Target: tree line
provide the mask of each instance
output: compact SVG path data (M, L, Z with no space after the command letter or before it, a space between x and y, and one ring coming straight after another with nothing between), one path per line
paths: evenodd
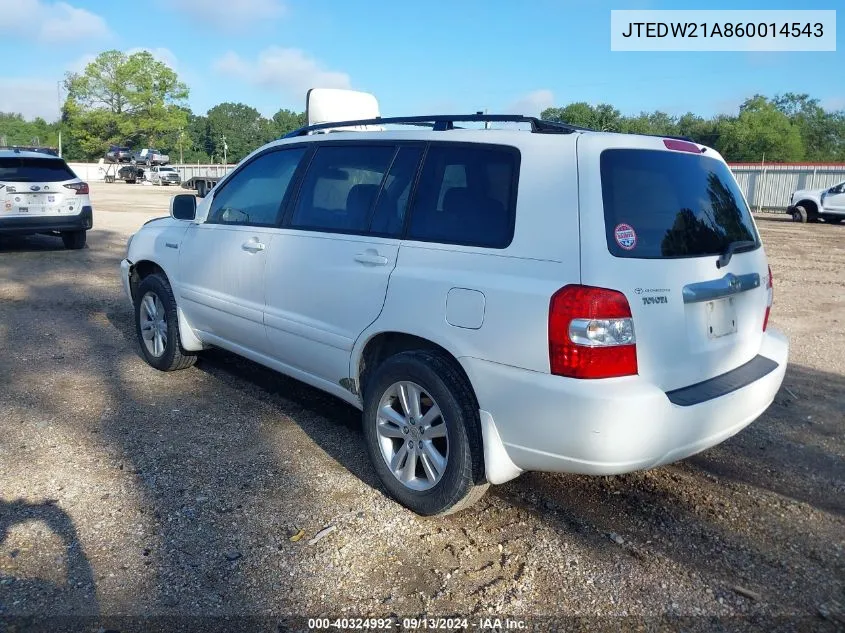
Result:
M27 120L17 113L0 113L0 145L25 145L58 146L60 130L62 135L63 155L69 160L97 160L114 144L135 148L152 147L169 153L174 163L181 158L185 163L237 162L257 147L305 124L305 113L281 109L268 118L246 103L220 103L202 115L193 113L186 103L190 92L175 71L144 50L131 55L113 49L102 53L80 73L67 73L64 84L67 95L59 121ZM845 162L845 110L827 112L818 100L805 94L786 93L769 98L758 94L741 103L737 114L705 118L690 112L678 117L659 111L627 117L611 105L580 102L544 110L541 117L597 130L685 137L717 149L730 162L827 162Z
M741 103L737 115L719 115L707 119L690 112L678 117L659 111L626 117L609 104L590 105L581 101L561 108L548 108L541 113L542 118L605 131L687 137L697 142L714 148L722 154L728 162L799 162L845 162L845 111L827 111L821 107L820 102L806 94L787 93L770 98L757 94Z

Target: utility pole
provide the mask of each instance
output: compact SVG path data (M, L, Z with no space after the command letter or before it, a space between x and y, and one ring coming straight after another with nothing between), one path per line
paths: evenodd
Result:
M222 135L223 146L224 154L224 168L227 164L227 152L228 148L225 135Z
M180 160L180 165L184 164L183 157L183 137L184 135L183 128L179 127L179 138Z
M57 99L59 111L58 130L58 154L61 159L62 156L62 115L61 92L61 88L62 82L61 80L57 82Z

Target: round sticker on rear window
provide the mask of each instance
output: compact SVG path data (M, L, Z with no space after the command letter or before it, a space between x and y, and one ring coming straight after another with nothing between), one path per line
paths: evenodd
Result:
M615 240L620 247L626 250L631 250L635 248L637 241L637 237L633 227L624 223L620 223L615 227L614 232Z

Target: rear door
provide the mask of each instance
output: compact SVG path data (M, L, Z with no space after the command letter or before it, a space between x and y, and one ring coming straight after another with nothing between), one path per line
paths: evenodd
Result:
M725 162L710 149L702 153L693 143L636 136L584 134L578 140L582 269L583 284L621 290L629 301L634 322L639 373L666 391L698 383L733 369L753 359L760 349L767 301L767 260L747 205ZM720 260L732 243L735 254Z
M396 264L401 230L413 180L423 151L422 144L397 145L393 143L357 142L319 145L303 178L301 187L284 228L275 235L267 263L266 290L267 303L265 319L272 354L287 365L335 384L349 375L349 360L355 340L381 314L390 276Z
M75 215L80 212L81 202L74 189L65 187L64 184L79 181L63 159L50 157L0 157L0 218L42 216Z

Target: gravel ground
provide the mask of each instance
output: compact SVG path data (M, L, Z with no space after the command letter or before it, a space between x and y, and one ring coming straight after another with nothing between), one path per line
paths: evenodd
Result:
M476 625L479 616L528 618L539 631L552 626L539 616L580 616L589 629L685 621L687 628L747 627L841 631L845 623L845 465L845 359L842 329L845 322L845 227L759 221L776 281L772 323L789 334L793 350L785 384L771 409L748 429L722 445L679 464L625 476L600 477L530 474L491 490L479 504L456 516L431 520L413 516L386 497L367 461L357 411L300 383L222 352L209 352L190 370L163 375L141 361L117 272L127 236L147 218L166 212L169 189L94 183L95 225L85 251L62 251L60 240L47 237L0 240L0 631L34 627L43 616L62 616L48 626L97 630L94 622L122 630L149 630L156 621L205 629L238 616L266 617L236 630L258 629L287 615L364 616L459 615ZM310 540L329 525L336 529L315 543Z

